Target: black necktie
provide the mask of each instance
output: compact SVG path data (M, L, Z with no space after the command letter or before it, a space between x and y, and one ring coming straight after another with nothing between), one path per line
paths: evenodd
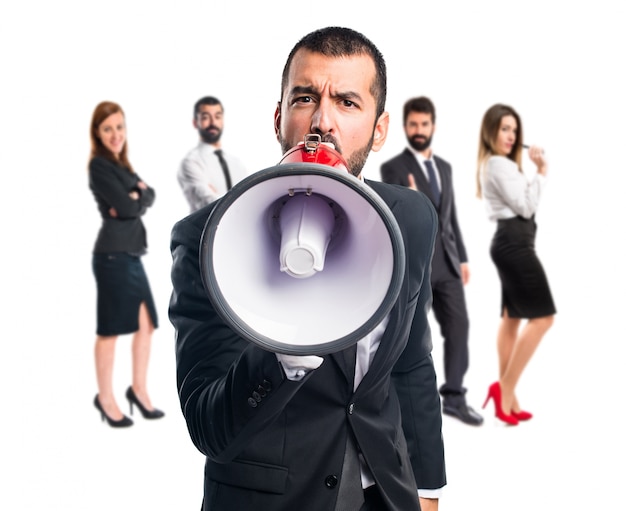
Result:
M335 511L359 511L364 502L364 494L361 479L361 465L355 440L351 431L348 431L343 464ZM356 343L343 351L349 379L354 382L356 360L357 356L357 345Z
M430 160L425 160L424 164L425 163L428 174L430 186L433 197L433 202L436 207L439 207L440 201L440 190L438 184L437 179L434 168Z
M221 149L217 149L219 150L215 150L215 155L216 154L219 160L226 180L227 190L229 190L232 188L232 184L230 175L227 163L224 158Z
M360 475L361 469L357 448L351 431L348 431L348 436L344 458L344 462L341 477L337 501L335 507L335 511L359 511L364 503L364 494Z

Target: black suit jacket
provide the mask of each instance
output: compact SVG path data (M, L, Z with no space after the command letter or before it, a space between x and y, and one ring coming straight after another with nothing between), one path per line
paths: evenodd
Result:
M455 204L451 165L446 161L435 155L434 160L440 175L441 183L441 201L438 209L439 225L438 233L441 243L435 244L443 248L443 254L435 253L433 264L448 264L453 272L460 277L460 263L466 263L468 259L457 217ZM427 195L432 202L433 198L427 178L412 152L407 148L401 153L381 165L381 178L383 182L405 186L409 186L408 175L413 174L418 189Z
M147 246L147 238L146 231L141 218L155 201L155 192L153 188L140 189L137 185L140 180L139 176L135 173L102 157L94 157L89 164L89 186L94 196L102 219L102 223L94 247L94 252L99 253L122 252L143 253ZM139 200L132 199L128 194L135 190L139 195ZM113 218L109 212L111 207L115 208L117 216Z
M334 510L348 431L352 430L390 511L419 510L416 487L439 488L446 484L441 433L441 412L431 351L430 332L426 318L431 300L429 274L436 228L435 210L426 198L408 189L376 182L368 183L390 207L400 226L408 258L401 293L390 314L390 320L371 365L357 390L353 392L354 362L347 350L325 356L323 364L300 381L287 380L274 353L268 352L236 335L216 312L202 284L198 256L202 230L215 202L175 224L171 239L173 291L169 311L176 332L177 382L181 406L193 444L206 456L203 510L214 510L327 511ZM413 413L414 426L404 435L401 410ZM398 385L418 385L398 392L390 376L393 370ZM407 440L414 463L413 471L407 448ZM416 333L408 346L411 327ZM346 304L346 314L350 314L350 304Z

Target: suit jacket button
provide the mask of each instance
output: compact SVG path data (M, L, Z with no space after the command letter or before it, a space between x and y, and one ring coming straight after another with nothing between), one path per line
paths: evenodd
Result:
M334 488L337 486L338 480L337 476L333 475L330 475L326 477L325 481L325 485L329 488Z
M254 398L250 397L249 399L248 397L248 404L252 407L254 408L258 406L257 402Z
M255 391L253 391L252 395L253 399L257 402L260 402L262 398L259 392Z
M266 380L264 380L262 384L262 385L267 392L270 392L272 389L272 385L270 381Z
M350 403L350 405L348 407L348 414L351 415L353 414L354 410L354 403Z

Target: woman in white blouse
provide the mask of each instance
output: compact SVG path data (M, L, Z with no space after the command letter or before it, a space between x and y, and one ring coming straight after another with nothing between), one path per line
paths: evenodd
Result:
M548 166L541 148L534 146L528 148L529 157L537 167L537 172L530 178L525 175L521 167L523 145L521 120L516 111L508 105L497 104L489 108L483 117L480 135L477 176L477 196L483 199L489 219L498 224L489 251L501 281L501 321L498 332L497 343L499 362L499 380L490 386L483 408L493 398L496 417L511 426L531 418L532 414L521 409L515 394L515 389L523 371L544 335L552 325L556 310L546 275L534 249L536 230L535 215L546 180Z

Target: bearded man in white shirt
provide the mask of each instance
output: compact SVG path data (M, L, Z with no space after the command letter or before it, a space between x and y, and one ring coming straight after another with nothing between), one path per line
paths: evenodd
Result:
M193 126L198 131L200 139L197 146L188 153L182 161L177 174L177 179L190 206L190 212L194 212L221 197L235 184L243 179L247 174L245 167L239 159L230 153L223 152L221 148L221 138L224 126L224 111L223 106L219 100L211 95L198 99L194 106Z

